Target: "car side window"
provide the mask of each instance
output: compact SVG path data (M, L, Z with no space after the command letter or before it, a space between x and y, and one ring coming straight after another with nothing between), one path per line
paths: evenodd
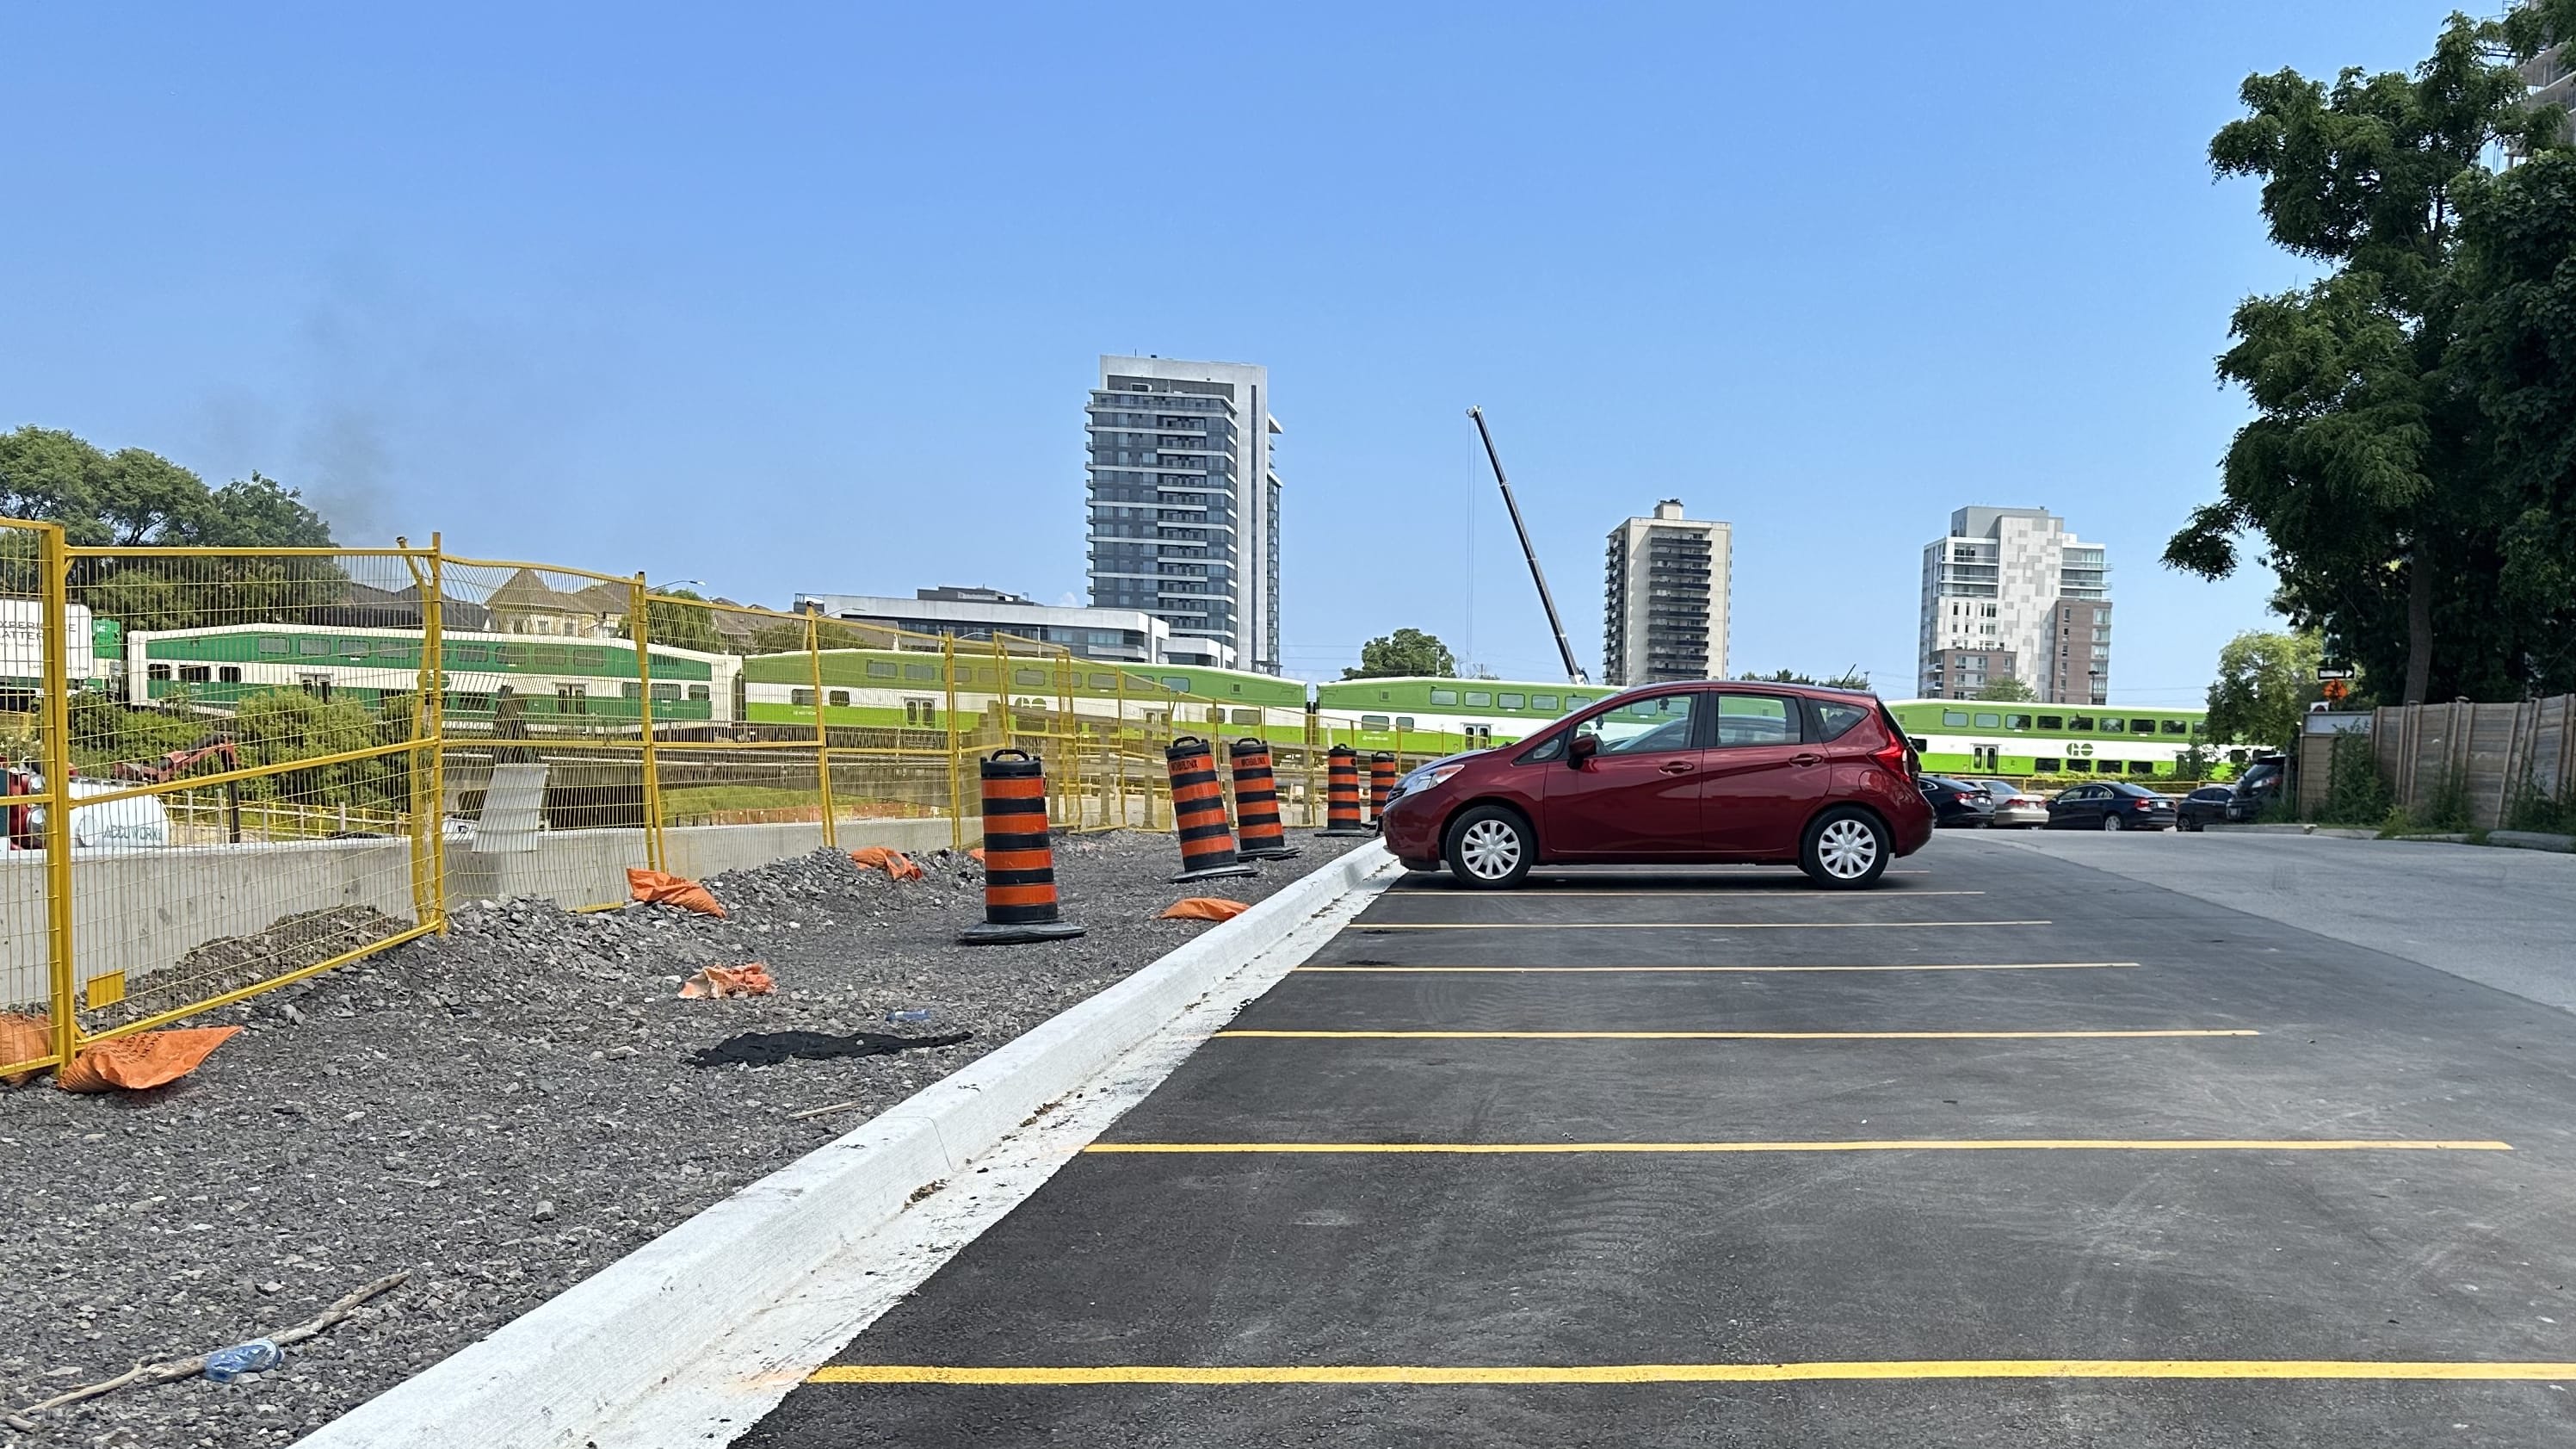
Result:
M1871 712L1864 706L1845 702L1823 701L1815 705L1822 741L1831 741L1847 733ZM1721 718L1721 734L1723 734L1723 718Z
M1803 733L1800 713L1793 700L1778 696L1726 693L1717 696L1717 744L1720 748L1799 744Z
M1693 691L1631 700L1579 722L1572 733L1598 737L1600 755L1682 751L1693 747Z

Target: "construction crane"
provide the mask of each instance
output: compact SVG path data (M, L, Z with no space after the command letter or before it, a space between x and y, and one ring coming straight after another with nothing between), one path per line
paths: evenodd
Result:
M1480 407L1471 406L1467 411L1477 428L1554 636L1569 683L1580 685L1590 682L1576 659L1515 500Z

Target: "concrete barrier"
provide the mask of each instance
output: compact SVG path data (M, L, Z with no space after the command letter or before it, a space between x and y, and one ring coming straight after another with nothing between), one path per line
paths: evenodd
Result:
M614 1442L599 1432L623 1407L668 1380L900 1213L918 1188L953 1175L1047 1105L1073 1092L1344 895L1396 866L1379 843L1369 842L919 1093L870 1122L733 1195L512 1322L299 1441L300 1449L563 1449ZM1301 959L1330 934L1325 931L1289 953Z
M208 942L264 931L283 917L332 907L367 906L407 926L415 917L408 839L360 838L75 851L74 859L74 950L76 986L121 970L129 992ZM625 868L645 863L643 831L535 831L530 849L495 855L480 853L462 836L445 842L449 900L535 895L571 908L626 898ZM50 992L45 856L39 851L0 851L0 1008L44 1008ZM668 869L699 878L812 851L822 843L819 822L670 827L664 833ZM841 846L884 845L913 854L946 848L952 840L948 819L838 821L835 832ZM968 821L967 844L980 841L980 821Z
M2488 833L2486 839L2489 844L2503 847L2559 852L2576 852L2576 836L2561 834L2505 830L2496 830Z

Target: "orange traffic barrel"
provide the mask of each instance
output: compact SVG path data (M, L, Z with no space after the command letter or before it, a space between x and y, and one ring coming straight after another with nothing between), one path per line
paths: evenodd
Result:
M1387 804L1399 777L1397 756L1389 752L1375 752L1370 759L1369 820L1373 825L1382 820Z
M1266 741L1247 737L1231 743L1229 756L1240 841L1239 855L1244 859L1283 859L1298 855L1298 849L1287 844L1278 806L1274 769Z
M1351 747L1336 745L1328 752L1327 827L1318 834L1326 836L1348 836L1368 833L1360 802L1356 753Z
M1177 882L1255 874L1253 868L1239 861L1209 743L1194 736L1180 736L1167 748L1167 766L1171 783L1174 814L1184 870L1172 879Z
M963 944L1015 944L1062 939L1084 935L1084 926L1060 919L1058 892L1054 877L1042 762L1019 749L1002 749L979 762L985 860L985 921L960 933Z

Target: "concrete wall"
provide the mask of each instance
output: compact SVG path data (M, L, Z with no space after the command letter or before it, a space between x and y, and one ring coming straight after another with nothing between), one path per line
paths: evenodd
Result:
M264 930L284 917L337 906L368 906L407 926L414 920L410 842L400 839L360 839L76 852L73 867L74 970L83 991L94 977L122 970L130 993L201 944ZM478 854L463 839L446 842L449 900L510 895L540 896L571 907L626 899L625 868L645 862L642 830L538 832L534 850L496 856ZM44 1008L50 989L45 859L40 852L0 851L0 1009ZM819 823L676 827L664 832L669 869L700 878L804 853L822 844ZM836 835L844 848L875 844L917 854L950 846L950 821L942 818L839 821ZM964 843L980 843L980 820L968 820Z

